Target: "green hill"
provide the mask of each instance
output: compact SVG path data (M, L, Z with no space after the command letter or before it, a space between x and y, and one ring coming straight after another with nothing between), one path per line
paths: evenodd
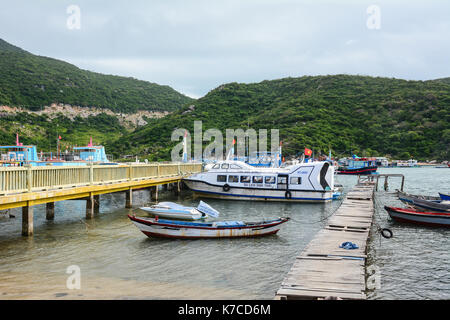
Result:
M439 81L410 81L388 78L378 78L363 76L337 75L280 79L250 84L229 83L211 91L207 95L188 106L162 119L152 121L148 124L121 138L109 148L119 154L147 154L151 160L170 159L170 152L175 143L170 143L170 136L173 128L186 128L193 134L193 120L203 120L203 130L214 128L221 129L225 138L225 128L235 129L239 128L246 129L249 124L252 129L280 129L280 137L283 142L283 152L286 156L299 154L304 147L313 148L315 152L328 153L328 148L332 149L334 154L349 156L352 152L362 156L389 155L397 158L436 159L450 159L450 85Z
M92 106L102 108L107 108L115 112L132 113L139 110L164 111L174 111L194 100L169 87L131 78L101 74L80 69L74 65L55 59L34 55L10 44L0 38L0 105L19 106L34 110L53 103L62 103L85 107Z

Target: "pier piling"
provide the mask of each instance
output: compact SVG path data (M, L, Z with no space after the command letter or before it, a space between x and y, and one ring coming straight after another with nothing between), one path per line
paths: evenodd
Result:
M132 208L132 190L130 187L130 189L126 191L126 203L125 207L128 208Z
M22 235L25 236L29 236L33 235L33 206L27 205L23 207L22 208Z
M55 204L54 202L50 202L46 204L46 219L49 220L54 220L55 208Z
M94 198L94 214L98 214L100 211L100 195L95 195Z
M91 195L87 198L86 205L86 219L90 219L94 218L94 214L95 208L94 210L95 202L94 197L91 192Z

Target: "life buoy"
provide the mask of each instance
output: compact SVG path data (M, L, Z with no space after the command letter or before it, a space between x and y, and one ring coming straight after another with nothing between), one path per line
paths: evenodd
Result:
M292 195L290 191L286 191L285 194L285 198L287 199L291 199L292 197Z
M390 229L384 228L382 229L381 230L381 234L384 238L389 239L393 237L393 233Z
M230 186L227 184L226 183L223 187L223 189L226 193L227 192L230 190Z

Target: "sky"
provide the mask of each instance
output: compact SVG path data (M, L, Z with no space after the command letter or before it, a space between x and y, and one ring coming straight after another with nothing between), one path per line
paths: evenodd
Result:
M186 95L199 98L220 85L231 82L250 83L287 77L300 77L306 75L352 74L399 78L411 80L427 80L450 76L450 0L415 1L393 0L368 1L364 0L238 0L109 0L84 1L78 0L0 0L0 38L31 53L63 60L90 71L131 77L169 86Z

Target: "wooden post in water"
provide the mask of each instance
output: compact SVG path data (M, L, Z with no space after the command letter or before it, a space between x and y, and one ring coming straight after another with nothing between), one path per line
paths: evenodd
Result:
M55 208L55 204L54 202L50 202L46 204L46 219L49 220L54 220Z
M98 214L100 211L100 195L95 195L94 198L94 214Z
M33 207L29 205L29 203L27 203L27 205L23 207L22 208L22 235L25 236L29 236L33 235Z
M94 201L95 203L94 197L91 192L89 197L87 198L86 207L86 219L92 219L94 216Z
M132 190L130 187L130 189L126 191L126 203L125 207L128 208L132 208Z
M384 186L384 190L387 191L388 189L388 176L385 176Z

